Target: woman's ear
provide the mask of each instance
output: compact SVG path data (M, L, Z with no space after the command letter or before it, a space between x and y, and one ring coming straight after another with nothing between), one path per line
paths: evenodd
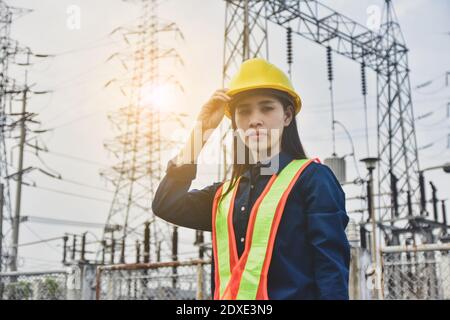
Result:
M293 113L293 108L292 106L288 106L285 110L284 125L285 127L289 126L293 118L294 112Z

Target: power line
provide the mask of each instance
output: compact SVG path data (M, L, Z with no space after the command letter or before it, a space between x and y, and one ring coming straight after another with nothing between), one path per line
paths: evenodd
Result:
M84 187L101 191L111 193L115 193L111 190L95 186L74 180L73 179L65 178L58 174L59 175L53 175L39 168L35 168L31 167L30 169L35 169L58 181L69 183L75 185ZM44 161L38 156L38 159L45 165Z
M94 165L100 165L98 166L108 167L108 165L92 160L91 160L84 158L63 153L49 150L45 151L49 154L50 154L61 157L78 161Z
M51 55L52 58L55 58L67 55L97 48L114 44L117 44L117 42L113 40L103 44L99 45L98 44L99 41L104 40L108 40L108 35L105 35L96 40L91 43L96 45L90 45L82 47L59 52Z
M65 192L60 190L44 187L39 186L35 185L24 185L26 186L35 188L47 191L75 197L89 200L101 202L110 204L110 200L103 199L94 197L87 196L69 192Z
M58 253L60 253L60 251L56 248L52 246L48 243L46 242L51 241L58 239L62 239L62 237L51 239L53 240L45 239L44 239L30 228L28 225L23 225L38 239L39 239L40 242L45 243L45 245L54 251ZM24 246L22 245L17 245L20 246Z
M46 243L51 241L60 240L64 238L62 237L53 237L55 238L42 239L42 240L30 242L19 244L16 246L21 247L33 245L44 243Z
M60 261L58 260L52 260L36 258L28 256L20 256L18 257L24 259L28 260L32 260L44 262L53 263L60 263Z
M91 73L104 66L106 66L105 62L101 61L103 62L97 64L90 67L86 70L75 75L62 81L63 82L58 82L57 86L52 88L53 91L60 90L63 88L72 88L75 86L86 84L86 80L76 82L75 85L73 82L77 80L81 79L90 73Z
M50 55L52 58L56 58L70 54L71 54L83 51L97 48L102 46L98 46L98 42L106 40L111 39L112 32L108 32L110 33L105 34L93 41L84 46L81 46L81 47L58 52ZM126 22L125 21L126 24L135 22L137 18L133 18ZM113 43L120 44L121 43L114 40L112 40L112 41L105 44L102 45L111 44Z
M103 92L100 87L100 89L96 91L84 98L74 102L75 103L70 104L63 109L62 109L60 113L56 114L55 116L50 119L46 121L48 123L53 121L64 115L66 115L68 110L73 110L74 108L75 107L83 103L88 101L93 98L97 96L101 93Z
M66 225L83 227L100 228L104 228L106 224L102 223L88 222L62 219L58 219L46 217L38 216L23 216L23 222L41 223L46 224Z
M69 126L70 125L81 120L82 120L86 119L95 115L99 115L101 111L102 112L106 112L103 110L98 110L87 114L85 114L74 119L61 124L55 126L48 130L53 130L58 129Z
M69 183L76 185L93 189L101 191L110 193L114 193L114 191L98 187L87 184L70 179L64 178L60 178L56 180L60 180L64 182Z

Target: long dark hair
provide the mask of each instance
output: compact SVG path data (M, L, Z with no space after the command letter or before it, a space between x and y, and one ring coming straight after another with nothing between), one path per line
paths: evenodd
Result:
M281 151L285 152L295 159L305 159L307 156L301 143L295 117L294 102L290 95L282 91L270 89L256 89L249 93L245 93L246 95L251 94L270 94L279 100L282 103L285 113L288 108L290 108L293 116L292 120L288 126L284 128L281 139ZM232 174L230 182L226 191L222 193L220 200L233 189L238 179L244 172L250 168L252 164L249 163L250 149L244 144L245 156L245 163L238 163L237 158L237 150L238 136L234 134L233 137L233 155ZM237 126L236 127L234 107L235 102L232 102L231 106L231 119L233 132L236 132ZM233 98L233 101L241 100L237 96Z

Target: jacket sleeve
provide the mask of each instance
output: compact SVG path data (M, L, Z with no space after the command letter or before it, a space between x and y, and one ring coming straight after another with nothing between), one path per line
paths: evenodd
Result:
M214 196L221 183L216 183L200 190L196 189L189 191L193 179L195 179L197 169L196 164L185 164L177 167L171 159L167 167L166 174L160 183L154 197L152 204L153 213L157 216L169 222L180 226L198 230L211 231L212 217L211 215Z
M306 184L306 193L307 237L310 244L312 246L314 271L317 288L319 292L319 299L345 300L349 299L348 292L350 253L350 246L345 231L347 225L349 220L345 207L345 194L340 185L337 179L329 167L322 164L316 164L316 168L312 173Z

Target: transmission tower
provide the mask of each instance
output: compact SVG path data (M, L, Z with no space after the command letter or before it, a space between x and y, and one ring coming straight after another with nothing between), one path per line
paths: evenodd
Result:
M162 134L170 131L163 126L176 123L178 127L183 126L183 122L179 115L162 111L157 105L158 95L165 95L160 89L165 86L182 89L172 75L164 74L161 65L166 59L182 61L175 49L163 48L158 41L161 34L167 32L182 34L174 23L161 23L157 15L158 2L154 0L133 1L140 6L140 15L136 26L118 28L112 33L120 33L132 49L131 53L117 53L112 56L120 59L125 68L130 71L126 81L112 80L119 82L120 87L127 100L127 104L109 115L109 120L119 134L114 139L105 143L105 147L120 161L108 170L100 173L113 185L115 190L105 226L119 225L121 230L104 229L103 242L113 256L116 247L120 249L118 256L121 263L125 263L125 256L135 256L127 253L127 241L132 248L137 248L136 241L144 238L142 231L151 238L144 246L143 258L146 263L150 260L150 243L154 246L156 259L167 254L170 258L172 231L168 224L154 218L151 212L151 202L158 183L162 176L162 156L178 143L167 138Z
M4 1L0 1L0 129L1 133L0 142L0 182L3 186L3 208L6 213L4 221L10 222L11 241L7 255L3 241L8 233L4 231L1 238L2 243L0 255L8 258L11 271L17 271L18 248L21 208L21 194L23 179L26 173L38 168L24 167L24 156L25 150L31 148L37 153L41 148L38 139L38 135L45 131L38 128L40 124L35 113L31 113L26 110L28 100L32 94L45 94L47 91L36 91L31 89L34 85L27 84L27 73L25 69L25 81L21 83L10 76L12 67L16 67L22 72L22 68L30 66L33 58L45 58L49 56L33 53L30 48L22 46L10 37L11 27L13 21L31 10L8 6ZM13 143L17 140L17 145L13 146L18 148L18 158L17 167L13 167L12 163L8 157L7 148L9 147L7 139ZM15 200L14 209L11 203L11 193L10 180L15 180ZM18 99L20 107L16 107L14 102ZM33 133L32 137L27 137L27 133ZM3 264L6 264L6 259L1 259ZM40 172L46 172L40 168ZM12 167L15 172L11 172Z
M13 18L13 10L2 1L0 1L0 130L0 184L2 184L2 191L3 195L0 196L4 200L0 203L3 207L0 210L3 216L12 219L12 214L9 179L4 178L9 175L6 145L6 137L9 127L8 129L7 107L9 102L7 98L6 91L10 89L10 79L8 76L8 68L10 61L11 40L10 35L10 29ZM6 249L5 236L4 236L6 228L2 228L2 234L0 234L0 270L3 270L2 266L4 262L3 256L6 256Z
M291 33L299 35L371 69L376 73L377 83L377 156L380 160L378 167L378 178L376 182L380 194L377 212L379 223L385 235L385 242L392 244L401 243L401 234L422 232L419 224L428 222L420 220L419 197L419 183L418 178L419 164L409 77L408 52L391 1L386 0L383 18L379 32L373 31L324 5L314 0L266 0L262 1L250 0L226 0L225 48L224 53L223 78L225 83L244 59L260 56L268 56L267 21L282 27Z

